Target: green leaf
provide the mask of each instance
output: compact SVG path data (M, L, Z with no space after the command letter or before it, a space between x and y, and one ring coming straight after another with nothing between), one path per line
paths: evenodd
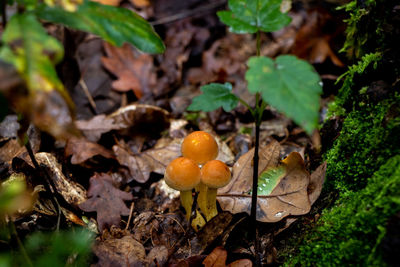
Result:
M310 64L291 55L278 56L275 60L265 57L251 57L248 63L249 68L246 75L249 91L253 93L261 93L263 100L293 120L302 127L310 134L317 127L320 107L319 99L322 89L319 76Z
M104 5L94 2L86 1L79 6L77 12L69 12L59 7L50 7L42 4L37 8L36 12L40 18L51 22L64 24L66 26L76 29L89 32L98 35L113 45L120 46L125 42L131 43L140 50L149 53L161 53L166 49L160 38L155 32L150 24L137 14L127 9Z
M238 97L232 93L232 85L229 83L221 84L215 83L211 83L200 88L203 94L193 98L192 104L188 108L187 110L192 111L203 111L207 112L215 110L221 107L226 111L230 111L236 107L238 103Z
M0 59L14 65L17 70L27 83L28 87L31 91L39 90L48 91L55 89L65 94L63 85L58 78L54 65L61 61L64 52L61 44L54 38L48 35L45 30L33 14L27 13L22 14L17 14L12 17L8 23L2 37L2 41L7 44L0 49Z
M258 31L271 32L276 31L287 25L292 19L286 14L281 13L280 8L282 0L229 0L228 4L231 11L221 11L217 13L221 21L230 27L230 31L236 33L254 33Z
M286 174L286 170L284 166L279 166L277 167L271 167L261 173L258 179L258 195L262 196L266 196L271 194L271 193L285 175Z

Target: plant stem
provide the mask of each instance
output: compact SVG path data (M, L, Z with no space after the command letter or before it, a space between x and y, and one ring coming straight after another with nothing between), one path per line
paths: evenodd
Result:
M7 23L6 8L6 4L7 6L6 0L2 0L1 7L1 11L2 21L3 31L5 28Z
M28 266L33 267L32 261L30 259L24 247L24 246L19 237L15 227L14 222L11 221L11 218L9 222L9 228L10 226L11 233L14 237L17 242L18 246L20 250L20 252L25 260Z
M251 226L252 232L252 238L254 241L255 254L256 262L255 266L261 266L260 258L260 254L259 241L257 237L258 233L257 228L257 222L256 215L257 207L258 179L259 151L259 141L260 127L261 121L257 118L261 116L257 116L255 119L255 145L253 161L253 184L252 193L251 212L250 216L251 220L252 228ZM257 107L257 113L261 112Z
M256 48L257 48L256 52L256 56L259 57L260 55L261 40L260 36L261 38L260 34L260 30L258 30L256 34Z

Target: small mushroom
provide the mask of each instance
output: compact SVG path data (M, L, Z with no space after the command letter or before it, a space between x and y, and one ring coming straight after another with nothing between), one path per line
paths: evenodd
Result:
M231 179L231 173L229 169L226 164L221 161L217 160L213 160L208 162L202 167L201 172L201 181L197 188L199 189L198 204L201 210L205 216L207 221L208 221L215 217L218 213L216 205L216 201L217 189L223 187L229 183Z
M200 182L201 178L201 172L199 166L192 160L188 158L184 157L180 157L170 162L166 169L164 178L167 185L176 190L180 191L180 195L181 203L184 208L186 212L186 217L189 221L190 217L193 203L192 193L192 189L197 186Z
M187 136L184 140L181 147L181 151L183 156L189 158L193 160L199 164L203 164L207 162L216 158L218 154L218 146L213 136L206 132L202 131L195 131Z

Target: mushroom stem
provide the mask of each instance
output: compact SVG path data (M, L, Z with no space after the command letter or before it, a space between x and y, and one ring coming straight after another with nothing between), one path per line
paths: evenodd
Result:
M180 191L180 197L181 203L184 208L186 213L185 215L188 221L190 222L192 210L193 203L192 190L187 190L189 191ZM201 227L205 225L205 221L201 214L196 210L196 215L191 222L191 224L195 231L198 231Z
M188 190L184 191L180 191L180 197L181 203L183 207L185 210L186 214L185 214L188 221L190 220L191 213L193 202L192 194L192 190Z
M208 215L206 216L207 220L208 221L212 219L214 217L218 215L217 207L216 204L217 188L209 188L208 186L207 195L207 213Z
M204 183L200 182L200 183L196 188L199 192L198 200L197 200L201 211L202 211L206 218L207 222L209 221L218 214L216 206L216 199L217 189L210 188L206 185Z

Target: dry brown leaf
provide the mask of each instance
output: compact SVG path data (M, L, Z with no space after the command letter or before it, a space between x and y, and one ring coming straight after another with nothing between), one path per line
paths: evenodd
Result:
M115 158L114 154L109 150L98 144L90 142L83 138L70 138L67 142L65 149L65 154L67 157L72 155L71 162L73 164L79 164L84 162L94 156L99 155L106 158Z
M204 259L203 263L205 267L226 267L225 263L227 258L227 251L222 247L217 247Z
M247 259L239 259L241 260L237 260L229 264L228 267L252 267L253 265L251 260Z
M222 247L217 247L204 259L203 263L205 267L252 267L252 261L248 259L243 259L237 260L233 262L228 265L225 264L227 257L227 251Z
M97 173L90 178L90 186L87 195L89 199L79 205L79 208L87 212L97 212L98 229L101 231L107 226L118 225L121 219L121 215L128 216L131 210L125 206L124 200L132 200L133 196L130 193L122 191L112 185L112 179L109 175L104 173L100 174Z
M159 107L143 104L133 104L121 108L111 114L106 116L105 114L98 115L89 120L80 120L75 122L77 128L81 130L85 136L89 141L96 142L100 139L101 135L110 131L115 130L133 129L135 132L142 131L150 135L148 129L151 128L153 133L158 133L167 128L168 128L170 120L170 116L169 112ZM132 131L128 133L132 136Z
M310 181L310 183L308 187L308 192L311 205L314 204L320 195L324 183L327 164L326 162L322 164L311 174Z
M91 0L91 1L100 3L105 5L118 6L119 6L119 5L121 1L122 0Z
M96 255L99 259L99 261L96 266L145 266L146 261L145 258L146 256L145 249L142 244L133 238L132 236L127 235L119 239L113 238L98 242L94 245L93 250Z
M112 85L115 90L122 92L126 92L132 89L139 100L144 95L151 95L151 88L156 85L156 74L153 68L153 58L149 55L145 54L135 55L130 44L124 44L121 48L115 47L107 43L104 43L104 48L108 57L102 57L102 62L106 69L118 77L118 80L113 82Z
M149 178L151 172L155 172L160 174L164 174L167 164L174 159L180 156L180 141L175 141L164 147L160 148L156 148L147 150L141 153L134 154L117 145L113 146L113 150L116 156L118 161L121 165L125 166L129 169L131 177L138 182L145 183Z
M137 7L145 7L150 6L150 1L148 0L130 0L132 4L136 6Z
M299 57L307 60L312 63L321 63L325 62L327 58L330 58L333 64L340 67L344 67L344 64L336 55L331 48L330 42L336 33L331 34L323 32L325 27L328 22L332 22L332 18L330 14L326 11L322 9L311 11L305 24L300 28L298 32L293 46L291 52ZM340 27L336 27L339 29L336 31L340 31Z
M266 176L264 180L266 184L260 183L259 188L264 195L259 193L257 211L257 220L264 222L276 222L289 215L300 215L308 213L311 207L311 202L308 193L308 188L310 181L310 175L305 169L303 160L299 153L293 152L280 164L278 164L280 145L275 141L267 146L260 148L260 173L271 172L276 173L274 177ZM252 187L252 173L253 169L252 162L254 151L253 149L240 158L235 164L233 168L233 179L226 187L222 188L218 191L218 200L222 209L234 213L246 212L250 215L251 203L251 195L249 194ZM314 198L319 195L322 185L320 185L324 173L315 174L315 190L311 191L311 197ZM266 187L268 191L265 191L262 187Z

